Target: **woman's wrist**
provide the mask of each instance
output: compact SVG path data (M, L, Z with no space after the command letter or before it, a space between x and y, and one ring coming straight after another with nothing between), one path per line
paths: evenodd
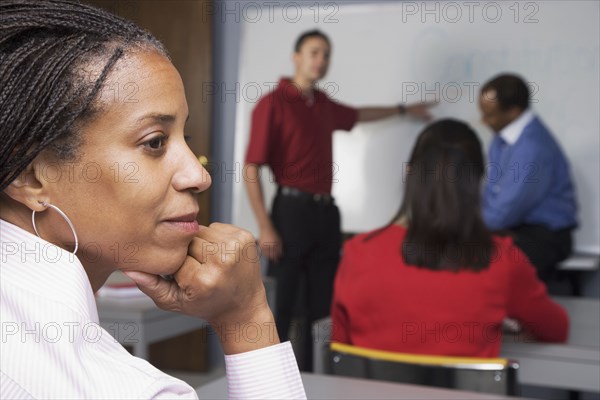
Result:
M226 355L236 354L259 349L280 343L273 314L271 310L266 303L262 306L254 309L250 312L246 309L243 314L238 316L230 316L211 323L213 328L219 337L223 350Z

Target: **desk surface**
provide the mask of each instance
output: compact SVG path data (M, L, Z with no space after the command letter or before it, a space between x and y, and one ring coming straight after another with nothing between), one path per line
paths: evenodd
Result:
M118 298L98 296L96 300L97 307L100 319L111 319L132 318L132 316L136 316L136 318L149 319L162 316L171 312L159 309L152 300L152 299L146 296L142 297L128 298Z
M96 303L100 319L129 319L133 318L147 320L147 319L160 318L166 315L172 314L172 312L162 310L158 308L150 297L146 296L141 297L121 298L106 296L96 296ZM275 292L273 279L269 277L263 277L263 283L264 283L268 301L271 308L274 308L274 298Z
M360 379L305 373L301 373L308 399L411 399L478 400L501 399L516 399L515 397L511 397L445 389L434 388L430 387ZM227 388L226 377L221 378L196 389L199 399L227 399Z
M525 341L505 334L501 352L501 356L517 360L520 364L519 379L521 383L541 386L600 392L600 300L563 297L553 298L566 309L569 315L570 325L568 342L564 344L555 344Z
M149 297L131 298L96 297L100 325L105 329L118 341L124 345L132 346L134 355L143 359L148 359L148 345L152 343L167 339L205 327L207 323L200 319L159 309Z
M567 297L553 297L554 300L565 308L569 317L569 332L567 344L553 344L529 341L525 341L520 337L516 337L508 333L504 333L505 344L515 342L522 344L532 344L540 346L546 346L580 348L587 350L592 349L600 350L600 300L594 299L587 299Z
M596 299L592 299L565 297L555 297L554 299L566 309L569 316L570 324L570 328L568 344L571 345L590 347L600 349L600 300Z
M160 310L148 296L125 298L118 298L107 296L97 296L96 301L100 324L105 329L118 340L121 344L133 346L134 355L146 359L149 344L208 326L206 321L178 313ZM273 309L275 305L274 279L267 277L263 277L268 302Z

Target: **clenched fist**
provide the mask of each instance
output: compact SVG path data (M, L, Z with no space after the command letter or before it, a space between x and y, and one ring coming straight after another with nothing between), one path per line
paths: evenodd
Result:
M159 276L137 271L125 271L127 275L136 282L141 291L148 295L161 309L179 312L207 320L220 337L225 354L233 354L256 349L279 343L272 313L267 304L266 295L260 272L259 251L253 235L246 231L231 225L214 223L207 227L201 226L197 235L190 244L187 258L171 280L167 280ZM245 335L239 333L249 329L253 332L251 340L246 340Z

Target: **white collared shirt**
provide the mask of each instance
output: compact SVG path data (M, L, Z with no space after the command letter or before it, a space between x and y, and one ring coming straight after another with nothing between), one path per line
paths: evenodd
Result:
M131 355L105 330L100 328L94 295L85 270L76 256L8 222L0 220L0 318L1 326L0 349L0 399L63 398L135 398L139 399L158 398L197 398L194 389L182 381L160 371L144 360ZM230 398L306 398L291 344L287 342L258 350L225 357Z
M510 145L514 145L517 141L521 135L524 129L535 117L532 109L528 107L528 109L522 112L520 116L505 127L499 133L501 138Z

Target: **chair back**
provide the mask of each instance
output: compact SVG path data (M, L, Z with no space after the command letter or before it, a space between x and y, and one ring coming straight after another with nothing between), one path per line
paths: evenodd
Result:
M328 355L329 363L328 369L331 374L363 378L448 388L479 392L518 396L518 363L502 358L486 358L456 357L421 355L374 350L340 343L331 343L330 350Z

